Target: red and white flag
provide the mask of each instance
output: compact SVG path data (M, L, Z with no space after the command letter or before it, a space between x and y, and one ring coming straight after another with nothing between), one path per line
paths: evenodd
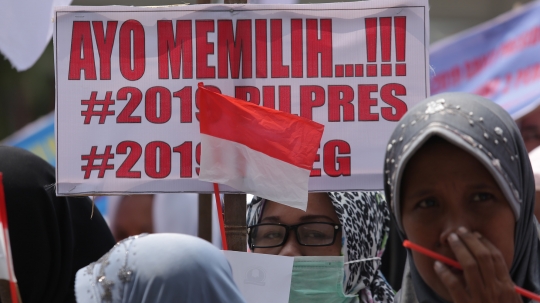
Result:
M1 302L7 302L16 303L20 302L20 296L18 290L17 281L14 272L9 237L7 213L3 183L3 176L0 171L0 294ZM9 292L6 288L9 287Z
M240 191L247 192L277 202L305 210L307 206L309 176L313 165L323 132L324 126L316 122L287 113L263 107L244 101L210 91L199 84L198 96L200 112L199 116L201 139L201 166L199 180L228 185Z

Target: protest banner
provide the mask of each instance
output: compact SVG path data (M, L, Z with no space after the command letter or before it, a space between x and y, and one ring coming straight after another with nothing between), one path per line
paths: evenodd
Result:
M434 73L431 82L431 90L432 94L448 91L468 92L481 95L494 101L507 110L515 120L529 112L540 104L540 47L540 1L536 1L516 9L478 26L443 40L434 44L431 49L430 60Z
M429 43L428 0L391 0L347 3L296 5L209 5L158 7L61 7L56 9L54 34L56 85L57 194L125 194L147 192L212 192L212 184L197 180L200 163L199 107L196 99L197 83L202 81L212 90L259 105L295 114L325 125L325 130L310 178L309 187L311 191L382 189L384 151L391 132L407 109L429 95L427 47ZM232 188L223 185L221 192L235 192Z

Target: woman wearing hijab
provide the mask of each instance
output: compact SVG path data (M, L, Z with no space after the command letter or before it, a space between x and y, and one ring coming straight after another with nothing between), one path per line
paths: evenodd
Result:
M99 260L77 271L75 290L78 303L99 303L103 302L116 303L192 303L196 302L229 303L245 303L233 280L230 266L223 253L207 241L187 235L162 233L146 235L133 236L120 242Z
M513 284L536 293L540 293L540 251L536 220L533 215L534 205L534 180L527 152L516 125L510 116L498 105L486 99L474 95L459 93L447 93L428 98L410 110L402 119L390 139L385 159L385 190L402 237L433 251L458 261L465 270L459 271L414 251L408 251L408 264L401 289L396 296L396 301L404 303L445 302L515 302L528 301L515 293Z
M99 258L113 246L115 242L106 223L98 211L92 208L92 203L88 198L66 197L57 197L54 192L55 176L53 167L38 157L22 149L0 146L0 171L3 175L9 231L14 269L23 303L75 302L74 289L74 280L77 270Z
M378 192L332 192L328 193L310 193L308 197L308 206L305 212L301 210L293 208L257 197L252 200L247 209L248 240L250 248L253 252L289 256L295 257L289 302L393 302L394 293L379 270L381 257L388 236L390 213L383 196Z

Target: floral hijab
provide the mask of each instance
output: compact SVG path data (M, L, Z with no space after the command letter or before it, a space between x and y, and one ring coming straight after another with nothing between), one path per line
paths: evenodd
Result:
M380 261L388 237L390 220L390 213L385 200L381 192L373 192L364 191L360 192L329 192L328 194L331 200L339 220L342 225L342 253L345 263L351 262L345 265L344 287L344 294L357 294L363 303L382 302L389 303L393 302L394 293L391 287L387 282L380 271ZM247 208L247 226L256 224L260 221L266 200L255 196ZM352 262L350 261L365 260L367 262Z
M233 279L231 268L224 254L210 243L197 237L175 233L158 233L154 234L143 234L125 239L118 243L97 261L79 270L76 275L75 290L77 303L198 303L246 303L242 296Z

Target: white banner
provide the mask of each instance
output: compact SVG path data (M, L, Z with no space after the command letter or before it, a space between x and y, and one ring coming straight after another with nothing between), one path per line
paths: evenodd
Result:
M428 61L429 23L427 0L395 0L329 4L297 5L198 5L163 7L60 7L55 11L56 126L57 158L57 195L88 194L123 194L149 192L211 192L212 184L198 181L200 141L196 93L198 81L224 94L314 120L326 126L310 181L310 191L338 191L382 188L384 150L391 132L406 110L429 95ZM224 186L223 192L235 191Z

